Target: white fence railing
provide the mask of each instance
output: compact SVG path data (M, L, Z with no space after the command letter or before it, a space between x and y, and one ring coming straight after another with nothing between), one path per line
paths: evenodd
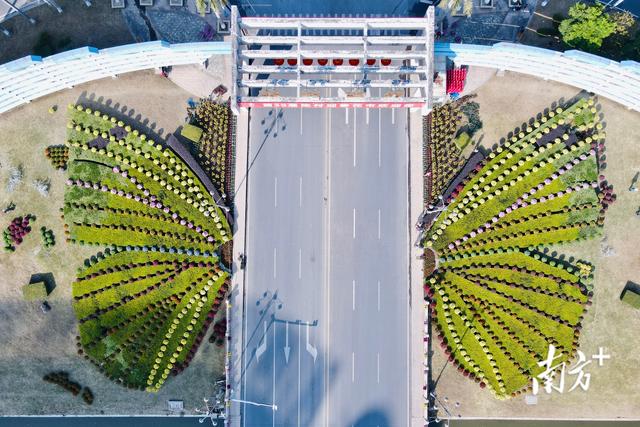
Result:
M43 58L36 56L28 56L0 66L0 113L4 112L42 96L86 82L129 72L166 66L204 63L212 55L232 53L230 43L220 42L206 42L175 44L172 45L164 41L154 41L102 49L87 47L80 48Z
M481 66L522 73L548 80L552 80L576 87L610 99L636 111L640 111L640 63L633 61L618 62L594 55L575 50L559 52L523 45L508 43L499 43L489 46L441 43L435 43L435 55L445 55L450 58L458 65Z
M214 55L231 55L231 43L221 42L207 42L176 44L172 45L162 40L103 49L85 47L46 57L29 56L0 66L0 113L62 89L86 82L123 73L166 66L202 63ZM522 45L507 43L498 43L492 46L440 43L435 43L435 55L446 55L459 65L483 66L522 73L567 84L608 98L636 111L640 111L640 63L629 61L618 62L578 51L559 52Z

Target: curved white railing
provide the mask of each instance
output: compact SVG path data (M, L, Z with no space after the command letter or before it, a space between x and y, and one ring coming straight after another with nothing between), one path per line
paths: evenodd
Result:
M640 63L633 61L618 62L594 55L575 50L559 52L523 45L508 43L498 43L491 46L441 43L435 43L435 55L445 55L459 65L481 66L522 73L548 80L552 80L576 87L610 99L636 111L640 111Z
M203 63L213 55L231 53L231 43L219 42L208 42L173 44L163 41L154 41L102 49L91 47L83 47L47 57L29 56L10 62L0 66L0 113L4 112L35 99L65 88L69 88L82 83L129 72L166 66Z
M231 42L207 42L176 44L172 45L162 40L101 49L85 47L46 57L29 56L0 66L0 113L4 112L42 96L82 83L128 72L165 66L204 63L211 55L231 55ZM517 72L563 83L606 97L636 111L640 111L640 63L629 61L618 62L579 51L560 52L510 43L498 43L491 46L442 43L435 43L435 55L445 55L460 65L481 66Z

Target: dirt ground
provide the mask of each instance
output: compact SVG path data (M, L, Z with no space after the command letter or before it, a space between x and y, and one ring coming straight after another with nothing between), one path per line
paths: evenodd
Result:
M94 104L109 103L102 111L148 120L146 126L150 135L166 134L173 131L184 122L189 94L153 72L141 72L102 80L48 96L0 116L0 209L12 201L17 205L15 211L0 215L0 226L4 229L15 216L31 213L37 216L32 232L13 254L0 250L0 341L3 347L0 356L0 415L33 414L166 414L167 399L184 400L185 411L189 413L202 404L202 397L212 394L212 384L223 372L223 351L205 341L190 367L182 374L172 379L156 394L128 390L109 381L88 362L76 355L76 322L71 305L71 286L76 270L84 258L98 251L65 243L59 211L62 205L64 172L55 171L44 155L45 146L64 143L66 128L66 106L80 99ZM23 302L21 288L36 273L53 273L56 287L48 298L53 310L46 314L41 313L38 302ZM57 370L69 371L72 380L91 388L95 396L94 405L88 406L80 399L41 379L44 374ZM18 165L24 166L23 182L10 194L7 190L9 170ZM41 248L40 226L53 229L57 244L50 250ZM51 178L51 190L48 197L41 196L32 186L33 179ZM58 111L53 114L47 113L51 105L59 105Z
M0 33L0 64L29 55L34 53L34 47L43 31L50 34L53 46L59 51L63 51L84 46L92 46L98 48L104 48L134 42L120 9L111 9L109 0L103 0L93 1L92 7L86 7L81 0L56 0L64 11L61 15L53 8L48 6L42 6L31 9L26 12L28 16L36 19L37 23L32 26L24 16L16 16L2 23L2 27L10 31L13 35L8 38Z
M637 248L640 237L640 219L634 214L640 206L640 193L631 193L628 189L635 174L640 171L640 151L637 147L640 140L640 115L606 99L600 98L607 136L606 141L607 169L603 172L619 197L607 213L604 229L605 243L598 239L552 248L558 252L594 262L596 268L593 304L587 311L579 347L589 360L601 348L612 357L601 366L595 360L584 368L584 372L591 374L588 392L578 388L568 393L577 378L567 374L564 394L555 393L549 395L542 391L536 405L526 405L523 396L506 401L498 401L486 390L481 389L447 364L439 347L434 349L433 376L435 380L441 374L435 391L453 416L474 417L603 418L640 419L640 386L636 373L640 360L639 343L640 311L620 301L620 295L627 281L640 282L640 259ZM579 93L579 89L513 73L508 73L501 77L495 76L477 90L484 128L480 132L482 145L490 146L522 123L561 99L569 99ZM603 255L602 246L610 246L614 252L608 256Z

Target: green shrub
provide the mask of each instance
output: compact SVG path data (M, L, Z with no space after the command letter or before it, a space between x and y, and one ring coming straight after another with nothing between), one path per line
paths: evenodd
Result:
M471 140L471 138L467 132L462 132L455 140L455 142L459 149L462 150L468 145Z
M26 301L45 300L48 294L45 282L34 282L36 283L31 283L23 286L22 289L23 297Z
M181 131L181 135L191 141L195 143L199 143L201 139L203 133L202 129L196 126L189 124L185 124Z
M620 298L623 301L635 308L640 309L640 293L635 289L627 286L623 291Z

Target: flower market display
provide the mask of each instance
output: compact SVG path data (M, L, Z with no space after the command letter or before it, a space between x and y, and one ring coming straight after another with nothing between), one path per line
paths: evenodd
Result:
M207 100L203 100L189 113L195 124L203 130L197 157L199 163L206 172L220 193L228 195L233 192L232 171L230 166L233 162L233 151L231 131L234 118L227 103L222 104Z
M69 156L63 213L67 240L82 245L96 245L96 252L79 271L73 287L73 307L79 324L78 353L95 364L105 376L129 388L157 391L170 376L180 373L191 361L226 293L229 273L219 261L218 247L231 239L230 228L224 215L198 178L175 153L119 120L82 106L70 105L68 131Z
M14 218L9 225L3 232L3 236L5 245L5 250L11 252L16 251L16 246L21 244L23 240L32 230L30 223L35 220L35 216L31 215L27 215Z
M599 234L608 207L616 198L601 172L605 137L593 99L583 99L548 112L511 136L493 151L463 182L460 190L455 191L446 208L430 225L425 240L426 260L428 264L425 292L442 349L461 374L489 389L499 398L515 396L530 389L533 378L543 370L537 363L546 358L549 345L553 345L561 356L553 364L569 361L577 348L586 307L591 304L593 269L584 261L569 262L561 256L548 256L548 246L591 238Z
M425 173L426 184L425 189L425 201L431 203L435 201L437 197L443 194L449 183L456 175L465 163L461 154L461 150L456 143L455 135L463 116L459 108L463 100L462 100L434 108L431 114L425 116L423 124L423 132L425 139L425 164L427 169Z

